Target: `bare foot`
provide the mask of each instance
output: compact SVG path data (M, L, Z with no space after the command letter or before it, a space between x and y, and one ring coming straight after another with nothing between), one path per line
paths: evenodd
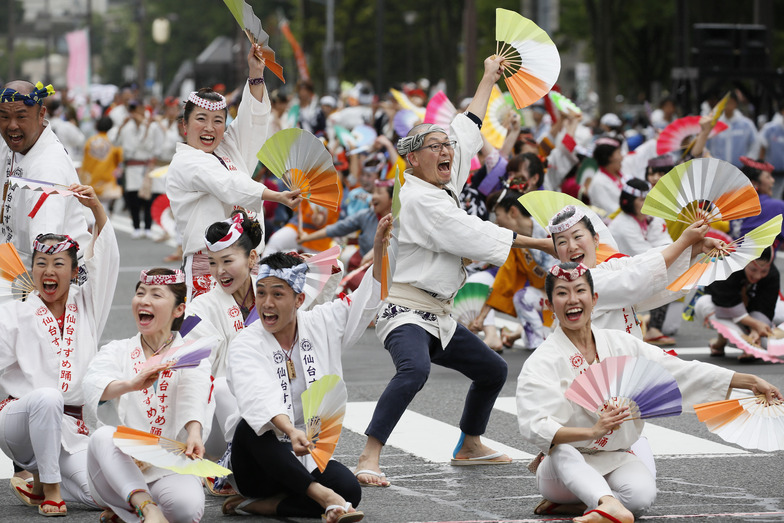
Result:
M370 486L386 487L391 484L382 473L380 467L380 454L383 446L377 438L369 436L365 447L359 458L357 466L355 470L355 474L361 485ZM376 474L357 474L357 471L369 470Z
M481 441L479 436L470 436L466 435L463 443L460 449L454 457L457 460L466 460L474 458L479 458L492 455L498 452L484 445ZM502 455L487 459L490 461L494 461L506 463L513 461L510 457L504 454L500 454Z
M503 352L504 346L502 341L498 334L497 329L493 326L486 326L484 329L484 341L490 348L496 352Z
M155 504L150 503L145 506L142 511L144 523L168 523L168 521L159 507Z
M609 496L605 496L600 499L600 505L593 511L589 511L584 515L573 519L574 522L581 523L605 523L609 520L602 513L609 515L613 517L622 523L634 523L634 515L619 502L616 498Z
M509 328L505 327L501 329L501 339L503 346L509 348L513 347L515 341L521 338L523 330L521 326L518 330L513 332Z
M13 477L19 478L29 482L29 481L33 479L33 474L30 472L26 470L22 470L18 472L16 472L13 476Z
M727 341L723 336L720 335L716 338L710 340L710 356L721 357L725 355L725 348Z

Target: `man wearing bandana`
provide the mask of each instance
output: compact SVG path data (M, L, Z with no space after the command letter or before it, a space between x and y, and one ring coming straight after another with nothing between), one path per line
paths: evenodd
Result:
M485 59L483 77L466 112L455 117L449 130L430 124L417 125L397 145L398 152L406 161L405 182L400 193L401 210L397 264L388 298L377 318L377 332L396 365L397 372L380 398L367 431L368 440L355 472L361 484L369 486L389 486L380 468L380 454L384 444L408 405L427 380L431 362L457 370L472 380L460 424L462 435L453 456L452 465L467 465L510 463L510 458L483 445L479 437L485 431L494 402L505 382L507 370L505 361L465 327L456 323L450 314L453 298L466 281L464 258L484 261L501 266L507 258L512 247L530 247L553 251L547 240L524 237L468 214L461 209L457 197L466 183L470 169L470 160L482 146L480 127L492 88L503 72L503 59L496 57Z
M46 109L42 106L43 99L55 93L51 86L36 85L23 81L15 81L6 84L0 93L0 133L4 139L0 146L0 177L3 201L0 217L0 241L13 243L26 266L30 264L32 242L38 234L48 232L70 235L81 245L89 245L90 238L81 206L74 198L24 189L11 183L13 177L27 178L61 185L65 188L80 181L69 155L45 119Z

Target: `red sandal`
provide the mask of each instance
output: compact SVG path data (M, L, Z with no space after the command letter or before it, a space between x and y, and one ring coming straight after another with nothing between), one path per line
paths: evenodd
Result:
M38 510L39 514L46 517L61 517L67 515L67 509L63 512L60 511L56 512L46 512L43 510L43 506L53 506L59 509L65 507L65 501L56 502L49 500L45 500L40 503Z
M22 478L12 477L10 483L13 493L21 502L30 507L36 507L38 504L46 498L42 495L33 494L30 488L30 484Z

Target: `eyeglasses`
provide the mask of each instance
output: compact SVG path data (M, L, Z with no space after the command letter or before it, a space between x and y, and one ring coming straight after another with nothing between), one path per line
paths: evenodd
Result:
M440 143L436 143L422 146L420 149L428 148L434 153L439 154L443 148L450 150L454 148L456 144L456 140L451 140L446 142Z

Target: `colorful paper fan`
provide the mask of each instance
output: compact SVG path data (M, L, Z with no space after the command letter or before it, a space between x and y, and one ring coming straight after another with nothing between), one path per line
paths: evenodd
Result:
M337 374L326 375L312 383L301 395L301 399L307 436L312 445L309 451L320 471L324 471L335 450L340 437L347 399L347 393L345 384Z
M346 149L352 148L353 144L353 139L350 131L346 128L339 125L335 125L334 129L336 137L341 145Z
M313 303L322 291L333 272L333 267L338 267L338 258L341 252L340 247L336 245L329 249L313 256L305 260L308 267L305 283L303 291L306 296L303 306L306 310Z
M187 341L169 351L164 354L159 354L148 358L141 367L141 370L160 364L166 364L168 369L175 370L197 367L202 360L209 357L213 348L218 340L216 336L212 335L201 338Z
M373 127L366 125L360 125L353 128L351 132L352 146L351 150L349 152L350 155L368 151L375 141L378 135Z
M700 158L678 165L658 181L648 194L641 211L645 214L676 222L691 224L701 220L706 220L710 223L758 215L761 209L758 196L748 178L738 169L728 162L712 158Z
M406 109L414 111L422 122L424 120L426 113L426 109L418 106L414 104L406 94L398 90L394 89L390 89L390 91L397 102L400 106L401 109Z
M776 363L780 363L784 362L784 356L773 354L778 351L767 350L760 345L752 342L750 337L744 332L740 326L730 320L718 319L713 315L709 320L714 329L739 349L750 355L768 362Z
M730 92L727 92L723 98L716 104L712 110L712 116L711 125L716 126L719 120L723 114L725 109L726 105L730 98Z
M269 138L256 156L276 177L280 178L289 190L301 189L303 198L334 211L338 210L341 200L342 188L339 176L333 165L332 156L320 140L310 133L301 129L293 128L280 131Z
M513 97L517 108L521 109L530 105L547 94L555 83L560 72L561 62L557 48L548 35L532 21L513 11L496 8L496 33L497 47L496 54L504 58L504 74L507 87Z
M0 244L0 303L10 300L21 300L27 297L29 293L35 290L35 286L32 278L24 266L14 245L10 243Z
M422 121L414 111L404 109L397 112L393 120L393 126L396 133L399 137L405 137L414 126L422 122Z
M713 249L710 253L704 254L686 271L666 287L670 290L677 291L707 285L713 282L727 279L732 273L742 269L749 263L759 257L764 249L771 245L782 229L782 216L778 215L770 220L750 231L742 237L727 244L723 250Z
M448 129L457 113L455 106L451 102L443 91L440 91L431 98L426 107L425 117L422 123L429 123L441 126L445 129Z
M768 401L764 395L757 395L727 400L694 405L694 409L699 420L705 424L709 431L716 434L726 441L737 444L748 449L759 449L765 451L784 450L784 402L778 400Z
M261 22L247 3L242 0L224 0L224 2L230 10L238 23L243 30L250 41L261 46L261 57L265 62L265 67L278 77L285 84L282 66L276 62L275 53L269 45L269 35L263 30Z
M682 396L677 383L672 375L659 363L651 360L629 356L608 357L597 365L592 365L575 379L565 393L566 398L592 412L598 412L606 408L629 406L629 419L644 419L679 415L682 411Z
M148 175L151 178L161 178L165 176L168 172L169 166L168 164L154 169L149 172Z
M34 191L42 192L46 194L58 194L64 196L75 196L81 198L87 198L87 197L69 190L67 186L46 181L13 176L9 178L9 184L14 187L26 189Z
M538 190L527 193L520 197L519 201L537 222L541 226L546 230L550 219L568 205L579 206L589 218L599 238L600 243L597 249L597 264L605 261L609 258L618 255L618 247L609 230L600 217L590 208L581 201L567 194L553 191Z
M453 316L463 325L468 326L480 313L485 303L490 292L490 288L488 285L476 282L467 282L455 295L452 312Z
M577 115L581 115L582 111L571 99L556 91L550 91L549 94L550 99L555 107L559 112L567 114L571 113Z
M496 84L494 85L489 98L487 110L482 125L481 132L490 144L497 149L501 148L508 132L506 126L507 120L514 107L508 104L506 99Z
M183 338L201 322L201 318L197 315L191 314L183 320L180 327L179 331L178 331Z
M683 142L690 136L695 137L700 131L700 116L688 116L677 119L662 131L657 139L656 147L657 155L661 155L673 151L679 150L685 146ZM721 121L714 126L709 135L709 139L713 137L727 129L729 127Z
M170 439L153 435L149 433L123 426L118 426L113 436L115 446L124 453L140 461L181 474L187 474L202 477L220 477L230 475L232 471L209 460L199 458L191 459L184 454L187 447L185 443Z

